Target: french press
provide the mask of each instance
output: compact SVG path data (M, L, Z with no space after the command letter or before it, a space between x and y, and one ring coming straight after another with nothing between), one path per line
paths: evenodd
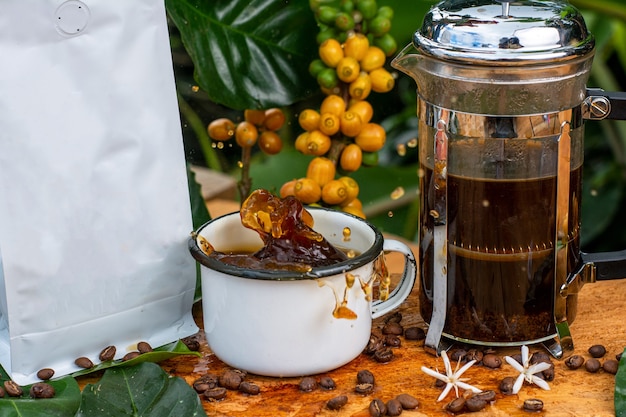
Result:
M430 352L439 352L449 340L488 346L508 346L541 343L557 358L574 349L569 326L576 316L577 293L584 283L626 276L626 252L587 254L580 252L580 224L584 121L625 117L624 94L586 89L595 43L579 11L563 1L444 0L431 8L410 44L392 61L392 66L411 76L417 83L418 140L420 193L419 244L421 315L429 325L425 346Z

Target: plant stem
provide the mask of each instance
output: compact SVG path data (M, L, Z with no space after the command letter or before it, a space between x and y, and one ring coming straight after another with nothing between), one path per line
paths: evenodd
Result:
M251 147L242 147L241 174L241 178L238 184L238 188L240 196L240 201L242 202L249 196L251 189L252 185L252 181L249 174L251 157Z
M180 93L177 93L178 103L180 111L183 116L196 135L202 150L207 167L216 171L222 172L221 165L219 159L206 130L206 127L198 115L184 99Z

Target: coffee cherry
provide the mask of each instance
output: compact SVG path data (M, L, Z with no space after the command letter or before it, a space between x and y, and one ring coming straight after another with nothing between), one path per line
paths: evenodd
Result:
M296 181L294 188L294 196L304 204L311 204L315 203L319 201L321 197L321 187L313 180L309 178L301 178Z
M297 180L294 179L287 182L282 185L279 192L281 198L285 198L288 196L294 196L295 194L294 190Z
M386 139L386 132L379 124L373 123L366 123L363 127L360 133L355 138L355 142L364 152L375 152L379 150L384 146Z
M313 180L322 187L334 179L336 172L336 168L334 163L329 159L325 157L316 157L310 161L307 170L306 177Z
M387 57L389 57L395 54L398 48L397 43L395 39L389 32L379 37L374 38L373 44L378 47L384 52Z
M374 70L383 66L386 60L386 56L384 51L380 48L376 46L370 46L367 51L364 57L359 62L363 71L369 72Z
M346 104L343 98L338 95L329 95L321 102L319 113L321 114L330 113L335 115L338 117L342 116L346 108Z
M307 131L306 131L297 136L297 137L294 144L295 149L303 154L309 154L308 148L307 148L309 132Z
M338 179L343 182L346 188L347 194L346 200L340 205L345 206L354 203L352 202L356 200L359 193L359 186L356 180L347 176L343 176ZM352 205L362 210L362 204L358 201Z
M320 6L317 10L316 16L319 22L328 25L333 25L337 16L339 12L336 8L329 6Z
M388 33L391 28L391 21L387 18L383 16L375 16L369 23L369 33L373 34L376 37L378 37Z
M321 88L327 89L331 89L335 88L338 84L339 80L335 68L323 68L318 74L316 79Z
M244 111L244 119L249 122L257 126L262 126L265 119L265 110L247 109L245 110Z
M340 157L340 165L341 169L347 172L352 172L357 171L360 167L362 163L362 150L358 145L354 144L348 144L343 150Z
M214 119L208 126L207 131L211 138L218 141L225 141L230 139L234 136L235 132L235 125L230 119L224 118Z
M349 86L349 94L352 98L361 100L365 100L369 95L372 87L370 78L368 74L364 72L361 72L355 81L351 82Z
M265 116L263 124L264 128L268 130L275 131L279 130L284 124L286 119L284 112L278 108L272 108L265 110Z
M343 45L344 51L345 56L353 58L358 61L363 59L370 45L367 37L361 33L356 33L349 36L346 40Z
M339 62L336 68L337 75L340 80L344 82L349 83L355 80L359 75L360 71L360 67L358 62L355 58L351 57L343 57Z
M395 84L395 80L391 74L387 70L383 68L379 68L372 71L369 74L373 91L380 93L384 93L388 92L392 90Z
M344 112L341 118L340 123L340 129L342 133L346 136L350 137L354 137L358 135L362 128L363 124L359 115L353 111L347 110L349 111Z
M238 124L235 131L235 137L238 145L243 148L252 147L256 142L258 138L258 129L251 122L243 121Z
M276 132L269 130L262 132L259 137L258 141L260 149L265 153L269 155L274 155L279 153L282 149L283 143L281 138Z
M364 19L370 20L375 17L378 9L377 5L376 0L358 0L356 4L357 10L362 13Z
M318 129L320 120L320 114L316 110L310 109L305 109L299 114L298 119L299 124L301 128L307 131L311 131L317 129Z
M308 154L319 156L326 154L331 146L331 140L329 136L323 133L319 130L315 130L311 132L310 131L307 137L306 148Z
M329 182L323 186L322 191L321 197L324 202L330 205L339 205L343 203L346 199L348 195L344 182L337 179Z
M322 113L320 117L319 130L326 135L331 136L338 132L341 126L340 124L340 120L338 116L332 113Z
M336 16L334 23L335 27L341 31L349 31L355 28L355 22L353 17L350 13L344 12L339 12Z
M348 111L353 112L359 115L360 119L363 124L369 123L372 118L373 114L373 107L368 101L364 100L355 100L351 102Z
M313 77L317 78L318 74L324 69L328 68L323 62L321 59L315 59L310 63L308 68L309 72Z
M330 38L322 43L319 47L318 53L320 58L327 66L331 68L335 68L340 61L344 56L343 50L340 43L336 39Z

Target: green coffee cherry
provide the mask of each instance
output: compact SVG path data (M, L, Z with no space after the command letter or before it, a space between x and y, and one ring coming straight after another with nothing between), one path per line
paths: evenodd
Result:
M338 85L338 79L335 68L325 68L320 71L317 76L317 81L320 86L324 88L331 89Z
M354 29L355 25L355 22L351 14L345 12L341 12L336 15L335 21L335 26L338 30L343 31L348 31Z
M316 40L318 44L321 44L326 40L330 38L335 38L337 35L337 31L333 28L329 28L319 32L316 36Z
M377 152L362 152L362 165L372 167L378 165L379 155L380 154L376 151Z
M376 0L357 0L356 7L363 15L363 18L367 20L374 18L376 15L378 10Z
M314 59L309 65L309 72L313 77L317 78L318 74L323 70L327 68L328 68L323 62L321 59Z
M397 43L394 37L389 33L387 33L379 37L375 37L373 41L375 46L379 47L385 54L388 57L392 56L397 50Z
M370 19L369 26L369 33L373 34L376 37L378 37L388 33L391 28L391 22L388 18L381 16L377 16L371 20Z
M329 6L320 6L317 10L316 16L319 22L325 24L330 25L334 25L335 20L339 12L336 8Z
M390 20L392 20L394 15L394 11L393 10L390 6L382 6L378 9L377 16L379 16L384 17Z
M353 12L355 8L354 1L352 0L342 0L340 5L340 9L344 12L348 13L352 13Z

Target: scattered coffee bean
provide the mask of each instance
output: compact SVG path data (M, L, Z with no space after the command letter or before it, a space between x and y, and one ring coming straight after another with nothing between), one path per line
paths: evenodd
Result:
M374 385L370 383L360 383L355 386L355 391L357 394L366 395L372 393L374 389Z
M539 399L533 399L526 399L523 404L523 409L527 411L533 411L531 412L541 411L543 408L543 401Z
M384 347L384 338L375 334L371 334L367 345L365 349L364 350L365 353L369 355L373 355L375 352Z
M551 364L550 368L546 369L547 370L542 371L540 377L546 381L553 381L555 376L555 369L553 364Z
M208 390L217 387L218 383L218 377L213 374L206 374L197 379L193 383L193 387L195 391L199 393L203 393Z
M565 361L565 365L570 369L575 370L579 368L583 365L585 361L583 357L579 355L573 355L568 357Z
M369 408L368 406L369 413L371 417L381 417L386 415L387 413L387 409L385 404L382 400L378 399L373 399L370 403Z
M502 364L502 359L498 356L495 354L490 353L484 355L483 358L482 362L484 366L493 369L499 368Z
M218 382L220 386L230 390L237 390L242 382L243 380L242 375L238 372L234 370L225 370L219 377Z
M419 405L419 403L418 399L409 394L403 393L399 394L396 398L400 403L401 404L403 409L408 410L416 409Z
M400 323L402 320L402 313L401 313L398 311L397 311L392 314L386 317L384 321L384 323Z
M469 412L476 412L481 410L486 407L487 403L488 402L479 397L475 396L470 396L472 397L467 398L465 402L465 406Z
M380 363L387 363L394 359L394 354L392 350L389 348L384 348L376 351L373 356L376 361Z
M322 389L329 390L333 390L336 388L336 384L334 380L330 377L326 376L324 376L320 378L320 380L319 384Z
M311 377L305 377L300 380L299 387L300 391L305 392L310 392L314 391L317 387L317 382L315 378Z
M181 340L187 347L189 350L194 351L199 351L200 347L200 344L195 335L193 335L182 339Z
M511 358L515 360L516 361L521 364L522 362L522 358L520 353L516 353L518 354L511 355Z
M217 401L221 400L225 398L227 394L227 392L226 388L222 387L215 387L204 392L204 396L207 400L212 401Z
M29 393L31 398L37 399L48 398L53 398L55 395L55 390L53 386L47 383L43 382L39 382L33 384L30 389Z
M496 392L492 390L487 390L474 394L473 396L481 399L487 402L488 403L492 402L496 400Z
M258 385L248 381L244 381L239 385L238 390L241 392L245 394L252 395L258 395L260 392L260 388Z
M483 359L483 353L479 350L475 349L471 349L469 350L468 350L465 356L465 361L470 361L475 359L476 363L481 363Z
M383 335L400 335L404 334L404 330L402 326L398 323L394 322L390 322L388 323L387 323L383 326L382 331Z
M49 380L54 374L54 370L50 368L43 368L37 372L37 377L42 380Z
M425 332L422 328L415 326L411 327L409 327L405 329L404 336L406 340L410 340L419 341L424 340L426 336Z
M94 365L93 363L89 358L85 357L80 357L75 360L75 364L80 367L86 369L92 368Z
M403 408L400 402L395 398L388 401L387 400L386 406L387 412L386 416L398 416L402 414Z
M389 347L396 348L401 346L401 340L398 336L394 335L386 335L384 340L384 344Z
M348 397L345 395L341 395L328 400L326 407L331 410L338 410L345 406L346 405L348 401Z
M4 382L4 389L7 394L12 397L19 397L23 395L23 390L20 385L19 385L15 382L12 380L8 380Z
M515 382L515 378L511 377L506 377L501 380L501 381L499 385L499 389L501 393L507 395L511 395L513 392L513 387Z
M442 388L446 386L446 382L443 381L439 379L436 379L434 383L434 386L437 388Z
M600 361L598 359L594 358L589 358L585 363L585 368L588 372L593 373L594 373L598 372L601 367Z
M533 353L530 358L530 364L542 363L543 362L548 363L552 363L552 359L550 355L545 352L541 352L539 351Z
M114 346L107 346L100 352L99 357L99 358L101 362L105 362L113 360L115 356L116 352L116 347Z
M451 362L453 362L464 361L467 351L463 349L455 349L450 353L449 357Z
M141 354L151 352L153 351L153 349L150 344L144 341L142 341L137 344L137 349Z
M594 358L599 358L603 357L606 353L606 348L602 345L597 344L592 346L588 349L588 353Z
M128 361L140 356L140 353L137 351L130 351L123 356L122 361Z
M603 370L608 373L615 375L618 371L619 363L617 360L611 359L606 359L602 365Z
M375 384L375 378L372 372L366 369L358 370L356 378L357 384L368 383L373 384L371 385Z
M454 414L459 413L464 410L466 401L464 397L458 397L448 403L445 407L445 409L449 412Z

